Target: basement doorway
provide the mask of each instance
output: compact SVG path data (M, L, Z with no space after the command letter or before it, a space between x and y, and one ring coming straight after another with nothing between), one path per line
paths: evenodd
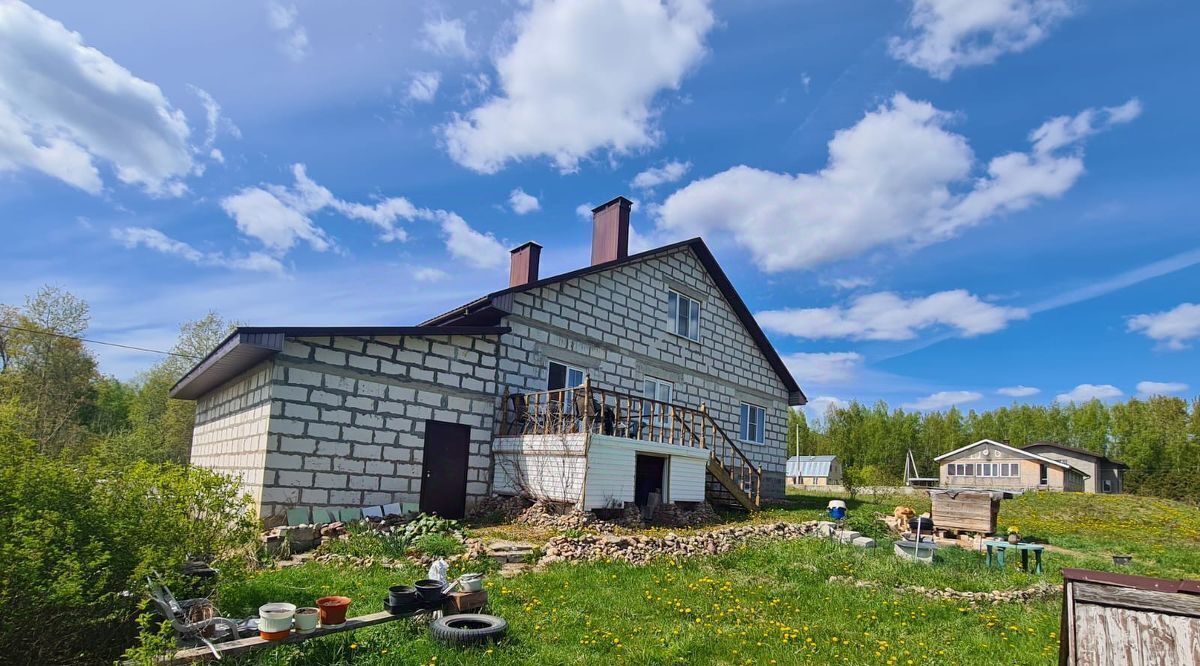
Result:
M656 494L658 503L665 502L667 463L667 458L663 456L636 454L634 500L636 505L644 510L649 506L651 494Z

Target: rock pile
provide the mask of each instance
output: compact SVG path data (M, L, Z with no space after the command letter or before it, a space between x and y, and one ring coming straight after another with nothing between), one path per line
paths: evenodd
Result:
M919 594L931 599L944 599L966 601L971 603L984 602L995 603L1028 601L1059 594L1061 590L1059 586L1043 581L1026 588L1009 590L979 591L961 591L950 588L931 588L915 585L900 585L893 587L894 591ZM851 585L858 588L879 588L884 586L877 581L859 580L846 576L835 575L830 577L828 581Z
M651 525L670 527L696 527L718 523L721 519L706 501L687 505L675 503L662 504L656 507L650 521Z
M545 555L537 564L542 565L565 561L619 560L641 565L654 559L721 554L752 541L797 539L815 534L816 520L804 523L782 523L746 525L683 536L671 534L661 537L654 536L588 535L577 537L558 536L548 541L545 547Z
M518 519L521 515L534 502L519 496L501 496L497 495L485 498L477 503L470 512L470 517L474 519L484 519L504 523L512 522Z

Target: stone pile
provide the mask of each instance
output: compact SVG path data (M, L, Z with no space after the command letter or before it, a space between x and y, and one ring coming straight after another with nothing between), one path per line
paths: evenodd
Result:
M504 523L509 523L517 520L533 502L520 496L497 496L488 497L478 502L471 511L471 517L492 519Z
M545 555L537 564L542 565L565 561L619 560L641 565L657 558L670 558L721 554L752 541L783 540L807 537L816 532L816 520L804 523L777 523L740 526L683 536L671 534L661 537L654 536L588 535L577 537L558 536L548 541L545 547Z
M978 591L961 591L950 588L931 588L915 585L898 585L891 589L898 592L919 594L927 598L963 601L972 603L985 602L991 603L1022 602L1057 595L1062 589L1058 586L1041 580L1030 587L1010 590ZM879 588L884 586L877 581L859 580L846 576L834 575L828 581L850 585L859 588Z
M692 506L687 506L675 503L660 504L655 510L650 520L650 524L655 526L676 527L696 527L718 523L722 520L707 502L699 502Z

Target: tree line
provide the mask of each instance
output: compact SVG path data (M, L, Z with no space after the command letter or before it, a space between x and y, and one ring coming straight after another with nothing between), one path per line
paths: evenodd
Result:
M1018 404L985 411L951 409L939 412L914 412L890 408L883 400L869 406L856 401L844 407L831 406L823 417L810 423L803 412L793 411L789 419L789 455L837 454L854 482L863 485L901 485L906 452L911 450L922 476L937 476L935 457L985 437L1019 447L1035 442L1050 441L1089 450L1128 465L1125 491L1200 503L1200 397L1189 401L1178 397L1154 396L1107 404L1095 399L1086 403Z

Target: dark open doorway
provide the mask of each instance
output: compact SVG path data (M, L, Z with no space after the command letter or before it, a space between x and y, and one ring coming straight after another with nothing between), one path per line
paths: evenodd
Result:
M428 420L425 424L425 432L420 504L420 510L425 513L433 513L446 518L458 519L464 517L470 435L470 428L464 425Z
M635 503L640 507L645 507L651 493L658 492L661 501L665 501L664 495L665 487L666 457L638 454L636 458L635 469Z

